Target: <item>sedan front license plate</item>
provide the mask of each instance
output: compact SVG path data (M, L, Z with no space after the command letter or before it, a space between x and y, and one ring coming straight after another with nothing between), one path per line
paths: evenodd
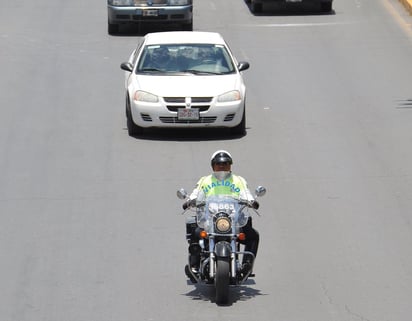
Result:
M143 16L158 16L158 10L155 10L151 9L149 10L143 10L142 13Z
M199 109L191 108L182 108L178 109L178 119L181 120L198 120L199 118Z

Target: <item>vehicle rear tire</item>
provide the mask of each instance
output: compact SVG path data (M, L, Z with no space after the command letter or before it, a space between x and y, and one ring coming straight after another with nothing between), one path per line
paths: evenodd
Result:
M220 304L224 304L228 302L229 296L230 269L229 258L218 258L216 261L216 274L215 278L216 298L216 303Z
M119 31L119 26L118 24L114 24L108 23L108 34L113 35L113 34L117 34Z

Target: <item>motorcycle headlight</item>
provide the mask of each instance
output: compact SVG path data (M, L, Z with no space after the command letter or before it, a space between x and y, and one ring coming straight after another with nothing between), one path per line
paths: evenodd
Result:
M230 231L231 229L231 222L229 218L227 217L218 217L216 221L216 229L220 232L222 233L226 233Z
M234 90L229 92L228 92L219 96L218 99L219 102L226 102L237 101L241 99L241 96L239 91L238 90Z

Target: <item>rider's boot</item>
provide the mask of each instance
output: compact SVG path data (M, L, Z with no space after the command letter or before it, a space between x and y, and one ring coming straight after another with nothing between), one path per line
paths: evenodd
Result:
M185 273L186 275L190 280L193 284L197 283L197 281L192 274L190 270L189 265L186 265L185 268Z
M254 274L252 274L253 262L253 258L251 255L245 254L242 264L241 271L240 271L242 275L246 275L249 273L251 274L248 276L254 276Z
M199 274L200 260L200 253L201 249L198 243L191 243L188 248L189 252L189 265L185 265L185 273L193 283L197 283L196 279L194 278L193 274L197 275Z

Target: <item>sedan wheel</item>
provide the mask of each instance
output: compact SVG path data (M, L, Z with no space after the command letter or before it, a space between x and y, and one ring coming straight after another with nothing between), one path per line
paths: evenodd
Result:
M112 34L110 35L117 34L119 31L119 26L118 24L114 24L108 23L108 34Z
M126 97L126 109L127 127L129 136L135 136L140 135L142 134L144 129L134 123L130 107L129 97Z
M189 22L191 23L183 24L183 26L182 27L184 31L193 31L193 21Z
M246 134L246 117L245 110L244 108L242 119L240 123L236 126L231 129L231 131L234 135L238 135L243 136Z

